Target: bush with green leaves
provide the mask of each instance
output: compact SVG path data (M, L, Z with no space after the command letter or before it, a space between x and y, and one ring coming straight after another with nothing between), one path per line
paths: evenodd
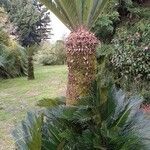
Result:
M57 41L55 44L45 43L43 45L39 50L35 56L35 60L39 63L43 65L61 65L65 64L66 60L66 53L64 43L63 41Z
M105 19L99 18L95 25L93 29L96 33L97 37L102 40L101 48L97 49L99 68L102 66L103 68L103 61L107 62L106 63L105 68L107 74L111 74L113 78L116 85L126 90L130 93L135 92L139 93L144 97L146 102L150 103L150 98L148 94L150 90L150 86L149 82L150 76L150 71L149 67L150 61L150 54L149 50L150 46L149 42L150 34L150 25L149 17L150 11L149 2L146 0L115 0L110 3L110 7L107 12L102 15L106 18ZM103 74L102 78L107 75ZM118 14L118 16L113 14ZM110 55L112 56L110 59Z
M1 18L0 27L0 78L6 78L19 76L27 74L26 73L26 60L27 62L26 50L21 46L19 44L15 38L17 38L13 35L11 35L12 29L13 31L13 26L10 22L8 16L8 15L2 7L0 7L0 20Z
M114 51L110 64L112 69L113 68L115 73L118 73L118 78L122 77L129 78L133 81L133 80L140 79L149 80L150 76L149 62L150 56L149 48L150 26L149 16L150 12L149 5L148 1L130 0L123 0L117 1L119 0L114 0L114 1L110 3L108 8L101 18L100 17L93 28L93 29L96 34L98 38L102 39L103 43L102 44L102 49L107 44L109 44L111 48L107 49L111 52L108 53L112 53Z
M142 99L137 96L135 96L128 98L123 91L119 90L112 86L104 87L106 88L101 89L99 85L95 84L92 95L86 97L80 98L79 103L74 106L66 106L65 103L63 105L62 100L57 98L58 102L57 104L52 100L48 108L42 113L32 112L28 113L27 118L13 131L13 135L15 140L17 150L36 150L48 150L46 149L54 150L58 149L71 150L80 150L85 149L89 150L96 149L123 150L142 150L148 150L150 146L150 141L149 137L150 131L150 121L146 114L143 113L140 109ZM61 103L59 106L56 105Z
M92 29L95 33L96 37L98 37L99 38L101 42L108 43L111 41L113 36L115 32L115 29L116 25L119 21L119 13L116 11L114 11L110 14L106 14L101 16L97 21Z
M150 46L149 42L150 32L150 26L148 22L146 23L141 21L137 23L133 30L128 30L128 27L124 28L118 29L118 33L114 39L113 41L114 49L114 53L112 56L111 62L114 67L114 68L118 73L121 78L123 76L127 78L129 77L133 79L139 79L137 78L148 80L150 79L150 65L149 67L150 61Z
M10 49L10 48L3 45L0 45L0 77L5 78L17 77L18 76L26 75L26 63L27 59L26 55L25 50L24 48L18 45L16 49Z
M51 43L43 43L45 44L40 47L39 48L37 52L38 53L35 53L34 59L36 62L36 63L44 65L54 65L56 61L56 58L54 54L54 50L50 44Z
M26 65L27 57L25 49L18 44L17 43L16 41L11 39L9 34L5 31L1 29L0 30L0 77L3 78L17 77L18 76L25 75L26 73Z

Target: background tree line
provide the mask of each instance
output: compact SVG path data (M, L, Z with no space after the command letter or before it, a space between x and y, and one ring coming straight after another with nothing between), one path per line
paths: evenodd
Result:
M50 22L49 13L41 4L36 1L28 0L23 0L25 1L19 0L13 0L11 1L2 1L1 4L5 9L7 11L9 20L13 23L14 27L15 28L13 33L21 46L24 47L27 54L27 70L28 79L34 79L33 59L33 55L35 51L42 41L46 39L49 39L51 34Z
M136 92L140 92L144 96L146 101L149 101L149 97L150 97L149 93L150 67L149 68L150 61L150 45L149 41L150 35L150 23L149 19L150 15L150 8L149 10L150 2L147 0L116 0L109 4L108 8L104 15L101 16L96 23L93 28L93 32L95 32L97 37L102 41L102 46L97 49L97 58L100 65L99 66L102 72L109 74L118 87L120 87L128 91ZM103 79L104 83L108 80L107 79ZM102 74L102 79L104 77Z

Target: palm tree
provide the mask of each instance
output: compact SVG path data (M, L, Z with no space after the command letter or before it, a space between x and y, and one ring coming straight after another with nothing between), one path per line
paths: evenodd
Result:
M62 22L67 27L71 30L71 32L66 41L67 53L67 61L69 72L68 76L67 95L67 99L66 104L69 105L75 104L80 97L90 94L90 86L92 82L95 78L96 70L96 60L95 51L96 47L99 42L92 32L90 32L90 30L93 25L103 11L107 4L108 4L109 0L40 0L43 4L47 6L47 8L51 10Z

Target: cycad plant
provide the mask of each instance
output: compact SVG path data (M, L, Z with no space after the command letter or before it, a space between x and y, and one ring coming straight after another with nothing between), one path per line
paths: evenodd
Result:
M89 90L90 85L93 81L95 79L96 69L96 58L95 49L97 45L99 42L92 32L89 31L99 16L103 11L109 0L39 0L48 7L62 22L65 25L72 31L66 41L67 53L67 61L69 72L68 76L67 97L67 102L66 100L67 105L70 105L75 104L80 97L85 96L90 93L90 88Z
M99 85L95 84L93 89L94 93L90 96L81 98L78 104L71 106L62 105L56 106L63 102L57 98L57 104L55 100L51 100L51 105L52 107L46 110L41 114L31 112L27 114L27 119L20 124L13 132L17 149L18 150L72 150L134 150L149 150L150 144L150 139L149 135L150 131L150 121L148 117L140 109L142 99L136 96L128 98L123 91L119 90L112 86L108 86L106 94L104 99L102 91Z

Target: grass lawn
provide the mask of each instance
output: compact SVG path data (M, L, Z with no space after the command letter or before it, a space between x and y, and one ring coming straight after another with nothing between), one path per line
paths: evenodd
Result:
M35 77L36 79L32 81L27 81L26 77L17 78L4 80L0 80L0 150L12 150L13 148L13 141L11 136L11 132L14 127L14 125L21 121L26 114L26 112L32 109L36 109L37 107L36 105L37 101L43 98L55 97L60 96L65 96L67 77L67 67L65 66L36 66L35 69Z

